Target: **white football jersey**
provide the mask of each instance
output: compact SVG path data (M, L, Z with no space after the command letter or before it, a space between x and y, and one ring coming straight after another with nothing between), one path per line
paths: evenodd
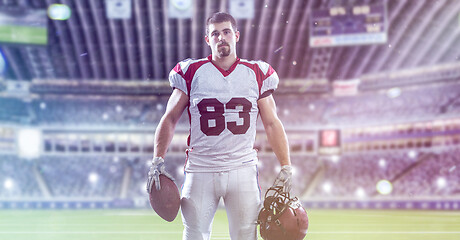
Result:
M212 57L196 60L185 60L178 63L170 73L169 78L171 87L179 89L189 96L188 112L190 121L190 133L188 141L189 150L185 170L189 172L211 172L226 171L257 164L257 153L253 147L256 134L256 122L258 114L257 100L267 91L276 90L279 80L278 75L270 65L262 61L250 61L239 59L226 71L218 67L211 62Z

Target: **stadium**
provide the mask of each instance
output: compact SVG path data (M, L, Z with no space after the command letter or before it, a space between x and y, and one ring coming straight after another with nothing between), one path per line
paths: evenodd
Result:
M209 55L211 51L204 40L206 18L214 12L225 11L236 17L241 37L236 49L240 58L267 61L281 77L278 89L273 93L277 106L277 112L286 129L294 171L292 193L300 199L308 213L310 223L306 238L312 240L379 239L460 239L460 1L445 0L199 0L0 0L0 239L181 239L183 228L180 213L173 223L164 222L151 208L145 188L154 146L154 134L172 91L168 81L168 74L177 62L190 58L199 59ZM189 130L188 114L183 113L166 156L166 169L174 176L179 190L184 180L185 152ZM262 196L281 169L259 121L255 145L258 152L259 185ZM214 220L212 239L229 239L226 211L220 208Z

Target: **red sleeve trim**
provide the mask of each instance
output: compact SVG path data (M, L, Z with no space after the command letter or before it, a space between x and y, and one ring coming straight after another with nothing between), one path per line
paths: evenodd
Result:
M190 65L186 72L184 73L179 63L172 69L177 73L185 80L187 89L187 93L190 98L190 96L191 84L194 76L198 69L203 65L209 62L209 60L205 60L197 62L190 64Z
M265 80L269 77L274 73L275 73L275 71L269 64L269 68L266 74L263 73L258 64L253 64L246 62L239 62L242 64L250 68L250 69L254 71L258 85L259 89L259 97L261 94L261 88L264 80Z

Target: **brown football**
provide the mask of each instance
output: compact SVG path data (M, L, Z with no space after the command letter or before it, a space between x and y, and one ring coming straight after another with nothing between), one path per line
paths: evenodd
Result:
M179 191L174 181L162 174L159 177L161 188L160 190L157 190L154 182L151 187L151 191L149 195L150 203L151 206L157 214L165 220L169 222L173 221L176 217L178 213L180 206L180 196Z

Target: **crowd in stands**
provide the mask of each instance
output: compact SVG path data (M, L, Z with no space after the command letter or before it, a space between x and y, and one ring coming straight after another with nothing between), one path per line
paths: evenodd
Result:
M457 167L460 163L460 151L454 148L447 151L437 152L423 152L417 153L413 151L389 151L370 153L356 153L344 155L337 159L323 161L324 170L324 175L316 186L311 197L325 199L345 198L356 199L389 198L419 199L450 196L455 197L460 197L460 188L457 183L460 181L460 173ZM378 184L381 180L385 180L391 183L391 188L388 193L383 193L377 188Z
M14 98L0 98L0 122L11 123L15 123L26 124L31 121L31 110L30 105L26 102L20 99Z
M387 198L460 197L460 150L456 150L455 146L441 151L430 150L429 146L416 155L407 154L410 149L398 149L361 152L349 152L337 157L325 158L306 154L293 155L292 160L295 171L293 182L293 194L311 199L364 198ZM148 160L137 156L130 158L117 158L109 154L99 155L95 152L76 154L45 155L35 160L26 160L10 155L0 155L0 198L37 198L49 196L53 198L146 198L145 185L148 169ZM455 84L422 88L405 88L397 95L389 96L386 91L369 93L361 93L357 96L329 97L307 97L275 95L279 115L287 129L321 128L323 126L363 127L373 125L430 120L460 116L460 105L457 101L460 91L460 86ZM99 126L132 127L145 126L154 128L165 110L168 97L159 97L155 100L109 99L37 99L27 103L19 100L2 99L0 113L0 123L24 123L15 118L29 119L31 123L41 126L66 127ZM279 170L278 164L273 154L264 150L259 163L259 180L262 195L271 184ZM174 176L179 188L184 178L183 168L185 156L170 155L168 159L167 170ZM381 180L388 180L392 185L392 191L386 195L379 194L375 185ZM186 113L179 123L179 128L187 129L188 122ZM376 137L365 135L358 135L353 139L364 138Z
M363 92L353 96L337 96L333 97L325 95L321 96L309 95L305 96L276 94L274 96L278 106L278 113L284 124L288 127L313 127L317 128L325 125L346 126L357 126L364 124L389 124L394 123L395 119L402 122L415 121L439 117L458 117L460 113L460 103L458 99L460 88L460 84L445 84L445 85L421 87L403 88L396 90L392 94L388 89L377 92ZM11 116L20 116L27 119L36 124L44 126L54 125L79 126L83 125L146 126L156 125L164 111L169 96L159 96L150 99L108 98L75 98L35 99L28 103L15 99L1 99L1 105L7 107L0 110L0 122L4 112L11 113L8 121L14 121ZM188 124L187 115L178 123L183 126Z
M352 153L333 158L320 158L313 156L292 156L292 163L294 168L293 185L292 193L304 199L364 199L407 198L418 199L442 197L460 197L460 173L460 150L453 148L445 151L431 152L383 151L371 153ZM3 154L0 158L0 195L2 199L27 198L38 198L47 196L40 184L40 178L48 191L51 198L118 198L122 197L131 198L146 198L145 186L149 164L149 158L120 159L104 156L83 157L77 156L48 156L33 160L26 160ZM262 155L258 165L261 194L272 185L280 166L273 155ZM167 158L167 171L173 175L179 188L182 184L184 177L183 167L185 162L184 156L172 155ZM381 194L377 189L377 183L381 180L388 180L392 186L392 191L386 194ZM129 177L127 183L123 184L125 177Z
M429 120L435 118L459 117L460 113L460 103L459 98L460 86L460 84L433 86L427 88L398 89L398 95L391 95L388 91L361 93L355 96L328 97L330 98L318 97L314 98L310 96L302 98L298 98L290 96L274 96L277 103L279 112L278 113L284 124L291 127L320 127L326 125L332 125L342 127L349 127L367 125L392 124L396 120L402 122L407 122Z
M58 198L74 197L91 198L116 198L120 196L123 176L124 174L124 162L119 160L115 160L109 157L96 157L54 156L49 156L38 159L34 163L43 178L46 185L49 189L51 196Z
M11 199L20 198L24 197L27 198L42 197L42 193L35 178L34 173L34 165L30 161L24 160L14 156L6 155L0 155L0 199Z
M164 111L167 98L160 98L156 100L149 100L105 99L75 99L41 100L33 101L32 104L36 117L36 123L40 125L51 126L86 126L90 125L117 126L141 126L145 125L150 126L158 122Z
M460 90L460 85L456 84L454 85L446 85L434 86L427 88L401 89L399 95L392 95L385 91L378 93L364 93L358 97L342 97L334 99L334 103L330 106L324 116L324 121L328 123L344 126L358 126L363 123L370 124L385 124L394 123L395 120L407 122L425 120L440 117L447 117L458 116L460 113L460 108L456 107L454 99L458 98Z
M460 185L458 184L460 181L460 149L454 149L450 151L444 151L437 153L428 154L422 158L420 163L413 171L409 172L395 182L392 196L415 197L423 197L428 198L432 196L443 197L456 196L460 196Z
M321 182L315 188L313 196L326 198L335 197L345 197L356 198L357 194L363 197L372 197L376 191L376 185L379 180L391 180L416 160L406 156L407 152L396 152L391 152L383 153L353 154L343 155L337 158L325 159L321 162L324 166L324 175Z

